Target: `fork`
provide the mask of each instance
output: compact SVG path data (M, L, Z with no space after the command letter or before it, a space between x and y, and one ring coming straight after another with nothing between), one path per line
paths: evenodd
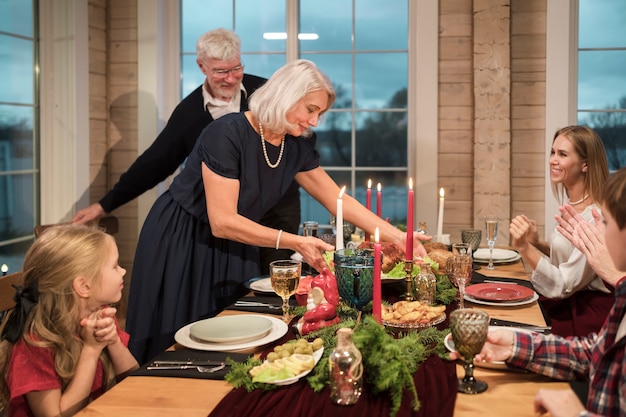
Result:
M242 301L240 300L235 302L235 306L242 307L265 307L271 309L282 309L282 307L280 306L275 305L267 303L256 302L250 301Z
M149 366L145 369L150 370L178 370L195 369L201 373L212 373L220 370L224 368L227 364L223 364L213 367L202 366L188 365L166 366Z

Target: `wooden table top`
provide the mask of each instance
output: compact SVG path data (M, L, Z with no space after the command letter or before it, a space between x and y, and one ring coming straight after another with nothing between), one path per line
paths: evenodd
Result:
M179 415L189 417L206 417L232 388L226 381L185 378L132 376L125 379L109 391L82 410L77 416L155 417ZM485 381L490 385L487 391L478 395L457 394L454 417L487 416L502 416L513 417L534 415L533 400L538 389L543 387L554 389L569 389L569 383L559 382L533 374L520 372L493 370L476 367L474 376ZM537 302L531 304L517 307L496 307L467 304L488 312L492 317L539 325L546 325ZM488 271L482 268L477 272L488 276L529 279L522 262L509 265L498 265L496 271ZM457 374L463 376L463 370L460 364L457 368ZM239 314L234 311L228 311L227 314Z

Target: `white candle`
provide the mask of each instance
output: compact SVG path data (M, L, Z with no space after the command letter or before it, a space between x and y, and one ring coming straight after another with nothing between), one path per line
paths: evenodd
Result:
M343 218L342 197L347 186L343 186L340 191L337 201L336 224L336 250L344 249L343 236Z
M439 196L440 194L439 205L439 210L437 228L437 238L440 243L442 241L443 229L443 223L444 201L444 189L440 187Z

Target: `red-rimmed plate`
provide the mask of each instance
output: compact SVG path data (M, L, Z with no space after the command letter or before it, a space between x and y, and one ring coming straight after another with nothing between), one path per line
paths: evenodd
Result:
M481 283L468 286L465 293L476 299L481 300L501 302L522 301L532 298L535 294L533 290L524 286L515 284L499 283Z

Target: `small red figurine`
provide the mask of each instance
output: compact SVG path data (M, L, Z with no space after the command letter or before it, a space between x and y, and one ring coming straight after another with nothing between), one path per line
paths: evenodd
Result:
M307 298L307 312L300 318L295 326L298 331L301 335L305 335L313 331L338 323L340 319L336 314L336 309L339 302L339 297L336 279L330 270L325 268L320 274L311 280L310 287Z

